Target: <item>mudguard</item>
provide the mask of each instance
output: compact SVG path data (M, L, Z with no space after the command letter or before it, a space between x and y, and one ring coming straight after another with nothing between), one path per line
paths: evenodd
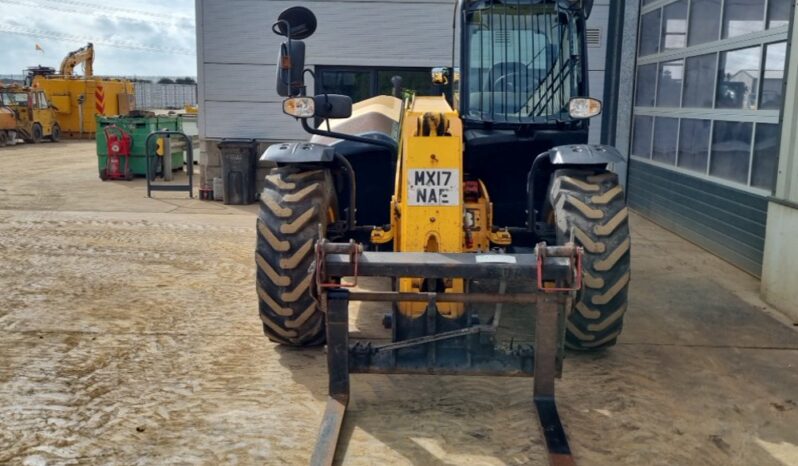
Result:
M283 164L306 163L333 162L335 155L335 151L332 147L322 144L306 142L300 142L296 143L279 143L269 146L260 158L260 161L266 161Z
M626 160L615 147L604 145L574 144L554 147L548 151L550 160L553 165L570 165L625 164Z
M627 162L624 156L614 147L606 145L576 144L571 144L554 147L536 157L528 174L527 185L527 226L530 231L535 229L538 223L543 220L539 217L542 213L536 197L536 190L535 186L536 178L539 174L539 168L547 159L554 168L565 166L605 166L607 170L618 174L621 179L625 176Z

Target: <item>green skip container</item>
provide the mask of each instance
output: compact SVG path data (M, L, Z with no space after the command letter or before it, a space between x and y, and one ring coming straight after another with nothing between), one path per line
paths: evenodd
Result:
M96 120L97 124L96 141L96 147L98 159L98 173L106 167L108 154L105 133L105 127L115 125L130 135L131 139L130 167L133 175L146 176L147 171L146 164L146 150L145 146L147 138L151 132L159 130L182 131L182 123L180 118L168 116L120 116L110 117L97 115ZM183 168L184 160L184 152L180 150L172 150L172 170L178 170ZM153 165L153 173L160 172L158 157L153 157L151 161ZM156 141L156 137L151 142L153 154Z

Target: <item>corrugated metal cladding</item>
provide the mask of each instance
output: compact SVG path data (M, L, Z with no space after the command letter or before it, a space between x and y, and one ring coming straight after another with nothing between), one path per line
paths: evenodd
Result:
M680 235L756 276L761 274L767 212L767 201L765 197L666 169L632 158L629 165L628 184L628 200L630 207L664 227Z
M138 82L134 83L136 105L136 109L142 110L163 109L179 109L189 105L197 105L197 86L193 84L169 84Z
M307 66L428 67L451 65L452 51L452 22L456 0L318 0L314 1L278 0L197 0L198 64L201 138L212 139L242 137L266 140L307 139L306 135L297 123L282 114L281 99L274 91L275 63L281 38L271 32L271 25L282 10L295 5L305 5L315 12L319 22L317 32L307 40ZM601 48L590 48L590 74L592 94L601 99L603 89L604 41L603 36ZM588 27L606 29L608 0L598 0ZM591 131L598 136L598 118ZM313 80L307 75L309 90L313 90Z

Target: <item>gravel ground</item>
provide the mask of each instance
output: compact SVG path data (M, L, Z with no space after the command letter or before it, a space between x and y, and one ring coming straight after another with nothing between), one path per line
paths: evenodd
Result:
M93 142L12 146L0 152L0 464L305 464L312 449L325 402L326 374L323 350L294 351L273 345L261 334L254 288L254 206L236 207L187 199L179 193L158 193L156 199L146 199L143 181L102 183L97 176ZM798 465L798 331L758 299L758 281L636 215L632 216L634 277L625 332L616 348L595 355L569 354L558 390L560 410L578 463L596 465ZM545 464L531 399L531 379L385 376L353 376L353 393L338 459L343 464L499 465ZM386 337L377 313L352 312L353 326L363 336ZM371 279L364 286L382 289L388 284ZM509 310L507 320L521 319Z

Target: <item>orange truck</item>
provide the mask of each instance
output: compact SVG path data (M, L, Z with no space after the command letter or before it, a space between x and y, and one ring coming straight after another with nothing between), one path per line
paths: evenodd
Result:
M6 145L15 143L16 139L16 120L14 112L9 108L4 106L0 106L0 148Z

